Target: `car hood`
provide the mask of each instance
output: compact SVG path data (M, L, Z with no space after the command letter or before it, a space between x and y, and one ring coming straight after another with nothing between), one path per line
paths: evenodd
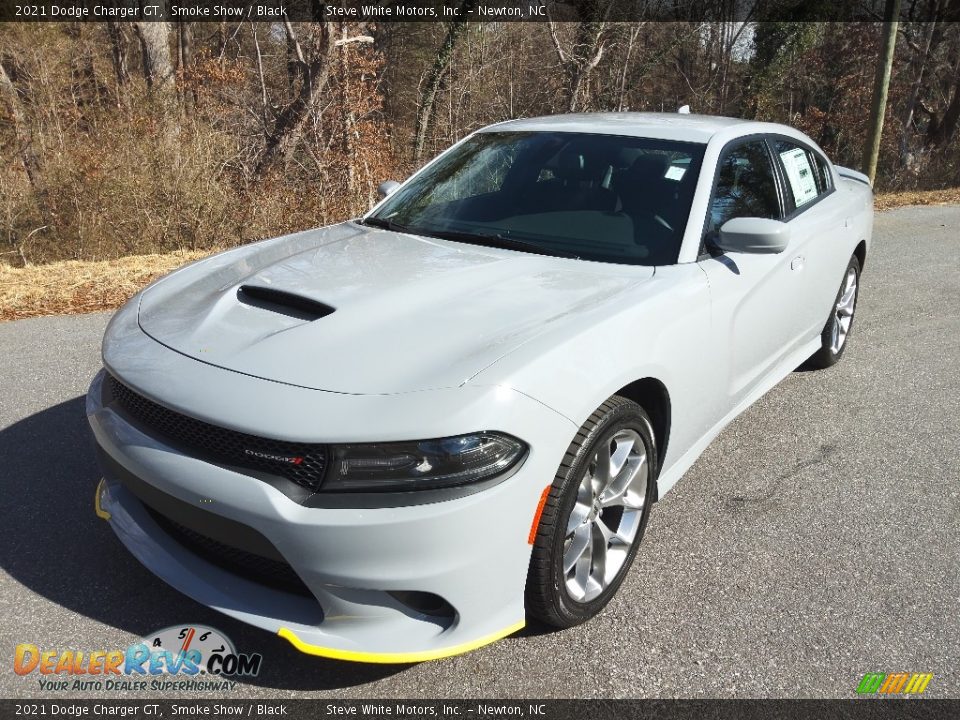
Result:
M320 390L360 394L385 394L458 386L550 326L614 299L629 287L652 276L654 268L605 265L431 239L344 223L242 247L187 266L149 287L140 298L139 322L143 331L162 344L203 362L264 379Z

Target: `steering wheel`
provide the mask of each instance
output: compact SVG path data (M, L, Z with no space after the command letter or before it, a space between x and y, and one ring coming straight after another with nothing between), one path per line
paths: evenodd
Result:
M674 228L663 218L659 215L649 210L642 210L633 215L634 224L657 225L673 234Z

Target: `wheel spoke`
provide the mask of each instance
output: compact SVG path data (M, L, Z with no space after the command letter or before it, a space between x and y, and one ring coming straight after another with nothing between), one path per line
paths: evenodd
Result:
M621 473L629 460L635 444L633 438L629 438L624 440L614 440L615 448L611 455L610 473L612 481L615 481Z
M610 443L608 442L601 445L595 457L593 481L593 491L594 497L600 493L609 483L611 479L611 450Z
M630 458L624 465L619 474L613 479L605 492L601 495L600 500L601 507L608 507L616 505L627 505L625 495L632 489L637 479L642 478L645 482L646 474L646 454L644 452Z
M585 522L589 515L591 510L591 505L582 502L578 499L574 506L567 523L566 533L568 537Z
M586 595L593 565L593 536L588 527L588 531L586 534L588 540L583 552L570 567L574 570L574 575L573 579L576 584Z
M856 293L856 286L854 285L847 290L843 295L837 305L837 309L838 315L847 316L852 316L853 312L854 304Z
M583 524L574 531L572 539L564 554L564 572L568 574L574 566L585 554L589 557L593 539L591 524Z
M592 526L591 557L591 579L596 585L595 591L598 595L606 584L605 580L607 563L607 555L608 545L600 530L603 523L598 520Z

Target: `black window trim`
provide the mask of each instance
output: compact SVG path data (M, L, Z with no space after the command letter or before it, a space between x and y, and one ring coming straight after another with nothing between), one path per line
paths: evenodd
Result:
M828 169L832 168L830 161L822 154L805 142L787 135L773 133L768 135L768 145L782 176L784 200L792 210L782 218L782 222L789 222L816 205L824 199L836 192L836 186L831 171L830 188L820 193L814 200L796 208L783 163L773 145L775 141L782 140L802 148L814 157L821 157Z
M728 154L742 145L759 141L763 143L768 155L774 175L780 215L779 220L783 221L786 216L787 203L781 166L768 139L769 133L756 133L748 135L740 136L729 141L722 147L717 160L712 181L710 194L701 227L699 252L697 262L714 256L706 247L706 239L713 201L717 191L719 179L719 175L723 162Z

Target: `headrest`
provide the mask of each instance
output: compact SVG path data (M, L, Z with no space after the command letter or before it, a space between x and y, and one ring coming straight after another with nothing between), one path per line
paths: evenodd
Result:
M582 178L586 172L586 160L583 154L577 148L572 145L568 145L561 152L557 160L559 176L565 179L574 180Z
M639 157L633 162L628 170L629 174L634 177L650 181L663 179L666 173L668 164L668 159L665 155L645 154Z

